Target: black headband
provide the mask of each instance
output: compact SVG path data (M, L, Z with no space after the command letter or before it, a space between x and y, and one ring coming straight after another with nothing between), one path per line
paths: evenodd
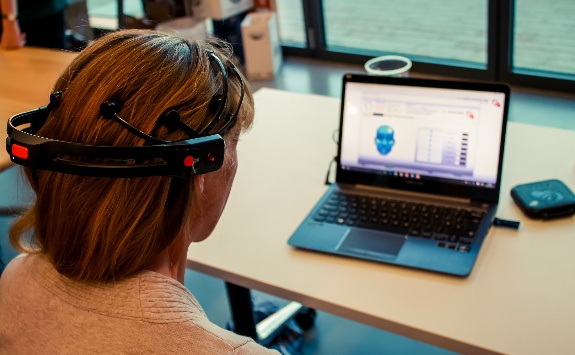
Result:
M113 146L91 145L54 140L34 135L41 128L49 113L49 109L45 106L38 109L22 113L11 117L8 122L7 150L11 157L12 162L32 168L85 176L112 177L175 176L188 177L217 170L223 165L225 150L225 143L221 136L217 134L196 138L143 146ZM26 124L30 126L21 130L16 127Z
M58 105L62 92L52 93L49 105L11 117L8 122L7 150L14 163L36 169L79 175L103 177L119 177L170 176L188 177L217 170L223 165L225 150L225 143L221 136L235 125L244 96L244 82L235 67L231 67L241 83L241 94L237 109L233 114L226 111L228 97L228 76L223 64L213 51L209 51L210 58L216 61L222 73L223 87L219 105L215 115L202 134L198 133L182 121L176 111L170 109L163 115L168 125L188 133L191 138L177 141L164 141L140 131L119 117L116 113L122 108L119 102L107 101L101 105L101 111L104 117L113 118L132 133L145 139L149 144L142 146L113 146L91 145L60 141L42 137L35 135L45 123L52 108ZM222 119L226 120L218 133L208 134ZM26 128L18 129L21 125L30 125Z

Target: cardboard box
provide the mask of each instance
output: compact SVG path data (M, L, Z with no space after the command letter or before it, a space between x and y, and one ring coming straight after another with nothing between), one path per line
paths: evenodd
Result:
M282 52L279 37L277 19L275 12L256 12L248 14L241 24L242 39L244 50L244 54L246 73L250 80L261 80L273 78L283 63Z
M187 0L187 9L191 12L191 16L203 18L210 18L218 20L222 20L247 11L251 10L253 6L253 0Z

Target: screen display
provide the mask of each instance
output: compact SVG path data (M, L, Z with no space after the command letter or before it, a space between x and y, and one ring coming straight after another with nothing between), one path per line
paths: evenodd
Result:
M347 82L345 89L341 138L341 168L345 170L381 174L410 179L432 180L494 189L497 181L504 114L505 93L466 90L352 82Z

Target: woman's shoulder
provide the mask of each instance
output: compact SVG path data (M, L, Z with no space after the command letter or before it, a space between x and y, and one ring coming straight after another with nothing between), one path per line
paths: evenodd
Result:
M166 276L150 271L145 271L139 275L140 299L143 314L147 322L155 323L156 327L150 336L159 338L152 342L169 339L167 346L175 352L205 353L210 354L278 354L258 344L250 338L238 335L211 322L194 296L184 285Z
M16 274L24 272L31 267L31 263L37 262L35 260L38 256L34 255L24 254L19 254L10 261L6 266L4 270L1 275L0 280L12 280Z
M186 287L177 281L166 276L152 271L143 271L130 282L137 282L138 286L141 317L138 322L148 323L150 327L141 329L147 329L138 342L142 347L154 352L158 352L158 346L166 353L221 354L249 355L254 354L277 354L277 352L266 349L249 338L238 335L211 322L194 296Z
M15 302L21 302L21 294L25 293L30 297L37 295L40 291L36 282L32 282L33 277L39 270L50 269L52 265L42 255L36 254L19 254L8 263L0 278L0 298L9 299Z
M251 355L278 355L277 351L268 349L255 342L253 339L236 334L228 330L222 328L206 319L200 319L193 321L188 321L177 325L178 330L171 332L173 334L181 334L176 339L172 338L169 346L174 348L169 351L190 352L196 354L218 354ZM189 340L194 338L194 342ZM186 349L184 351L179 350Z

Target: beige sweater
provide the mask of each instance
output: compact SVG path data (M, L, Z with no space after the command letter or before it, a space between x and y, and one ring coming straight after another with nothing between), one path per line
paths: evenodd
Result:
M9 264L0 279L0 354L239 354L278 354L257 344L249 338L238 336L211 323L194 297L185 287L175 280L152 271L142 271L135 276L121 282L89 285L72 281L59 274L49 262L39 255L18 256Z

